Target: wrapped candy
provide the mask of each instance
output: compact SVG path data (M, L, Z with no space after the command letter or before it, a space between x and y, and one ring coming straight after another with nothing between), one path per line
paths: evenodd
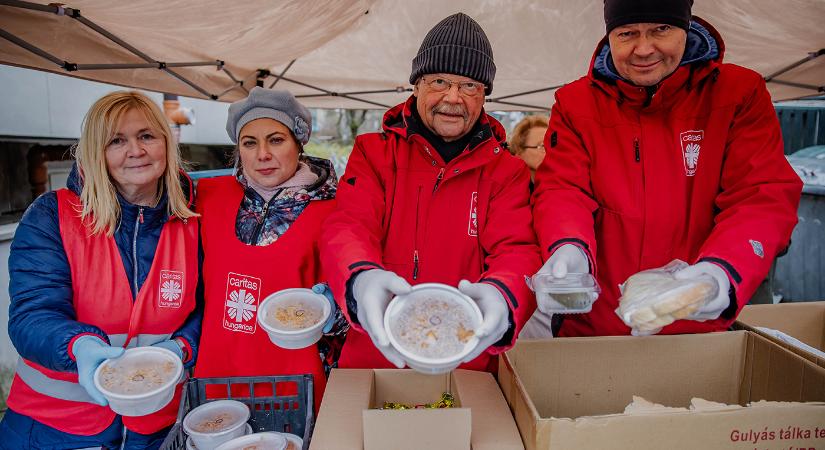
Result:
M429 409L450 408L454 408L454 398L452 394L448 392L444 392L441 396L440 400L432 403L413 405L409 405L401 403L391 402L384 402L384 403L381 409L393 409L397 410L414 409Z

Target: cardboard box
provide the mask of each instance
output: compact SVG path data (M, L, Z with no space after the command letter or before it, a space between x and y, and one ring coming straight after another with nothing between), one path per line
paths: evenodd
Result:
M545 449L754 449L825 448L825 370L754 333L736 332L674 336L573 338L520 342L500 360L499 381L514 415L527 450ZM640 396L660 406L638 406L632 411L624 412L634 396Z
M311 442L310 450L470 450L524 450L516 425L496 381L490 373L458 370L442 375L425 375L409 370L383 369L333 369L327 385ZM377 410L386 401L414 404L431 403L438 400L443 392L453 393L457 407L449 409Z
M791 345L757 330L756 327L763 327L780 331L809 345L821 351L825 351L825 301L819 302L804 302L763 305L747 305L739 314L735 327L752 331L760 334L816 363L821 367L825 367L825 358L811 353L797 346Z

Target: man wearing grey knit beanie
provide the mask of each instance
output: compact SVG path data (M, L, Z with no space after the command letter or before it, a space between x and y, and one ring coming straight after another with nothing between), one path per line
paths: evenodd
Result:
M565 336L674 334L725 331L765 278L776 255L787 247L795 222L802 184L784 157L779 124L764 81L758 73L723 61L725 47L721 36L709 23L691 14L693 0L604 0L606 35L596 48L588 74L558 90L545 140L547 156L537 171L533 207L536 232L546 261L539 272L562 278L569 272L591 272L603 290L588 314L565 316L559 335ZM541 302L537 308L546 312L552 304Z
M413 61L409 82L414 85L413 96L384 115L383 132L358 136L337 193L337 208L327 220L320 245L323 265L330 285L352 326L339 361L339 367L361 368L410 367L432 373L433 368L422 366L391 344L384 326L384 313L393 296L409 294L419 283L442 283L458 288L453 295L465 295L477 303L483 319L453 364L442 365L436 370L445 372L457 366L478 370L493 370L496 366L495 356L513 345L520 329L535 308L535 299L523 280L540 266L529 206L529 173L525 165L505 150L505 133L501 125L484 111L485 95L491 94L496 70L491 43L478 23L461 12L443 19L427 33ZM454 354L440 355L448 360Z

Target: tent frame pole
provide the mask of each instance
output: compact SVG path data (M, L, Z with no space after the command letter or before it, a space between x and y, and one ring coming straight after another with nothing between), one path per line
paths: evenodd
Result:
M803 89L808 89L813 90L819 92L825 92L825 86L818 86L805 84L775 79L774 78L771 82L782 85L786 85L788 86L795 87Z
M819 51L809 53L806 57L787 66L763 78L767 82L778 82L778 80L774 80L774 78L787 72L818 57L825 55L825 48L817 50Z

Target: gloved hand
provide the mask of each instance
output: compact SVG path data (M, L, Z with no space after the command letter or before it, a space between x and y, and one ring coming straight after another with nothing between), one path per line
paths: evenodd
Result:
M123 348L110 346L97 336L87 335L77 339L72 346L72 352L75 357L77 368L79 383L87 392L94 402L100 406L104 406L108 405L108 401L94 385L93 377L96 369L103 361L107 359L120 357L125 351Z
M472 283L466 280L461 280L458 286L459 291L475 300L482 314L483 320L481 326L474 331L479 340L477 347L461 361L465 363L473 360L502 338L509 328L509 307L503 296L498 289L491 285L484 283Z
M407 281L392 272L379 269L370 269L357 274L353 284L353 295L357 304L357 314L360 324L368 334L376 347L383 355L387 359L399 368L403 368L406 364L405 360L391 345L388 337L384 328L384 315L388 305L393 296L409 294L411 287Z
M577 246L570 244L564 244L557 249L544 264L536 274L550 274L555 278L563 278L569 273L590 273L589 261L586 254ZM547 303L544 296L537 296L537 306L540 311L547 314L552 313L551 309L557 307L557 305ZM547 298L553 298L548 293Z
M184 357L183 350L180 343L179 343L174 340L164 340L151 345L153 346L166 349L172 351L176 355L183 361Z
M324 325L322 332L324 333L328 333L332 330L336 317L336 312L338 309L337 303L335 301L332 292L329 288L326 283L319 283L312 286L312 291L318 294L324 295L330 304L331 312L329 317Z
M698 262L674 273L673 275L676 279L685 280L695 278L703 274L711 276L718 283L718 294L714 297L710 299L696 311L685 318L689 320L703 321L717 319L725 309L729 306L730 302L729 289L730 291L730 281L726 272L722 268L715 264L710 262Z

